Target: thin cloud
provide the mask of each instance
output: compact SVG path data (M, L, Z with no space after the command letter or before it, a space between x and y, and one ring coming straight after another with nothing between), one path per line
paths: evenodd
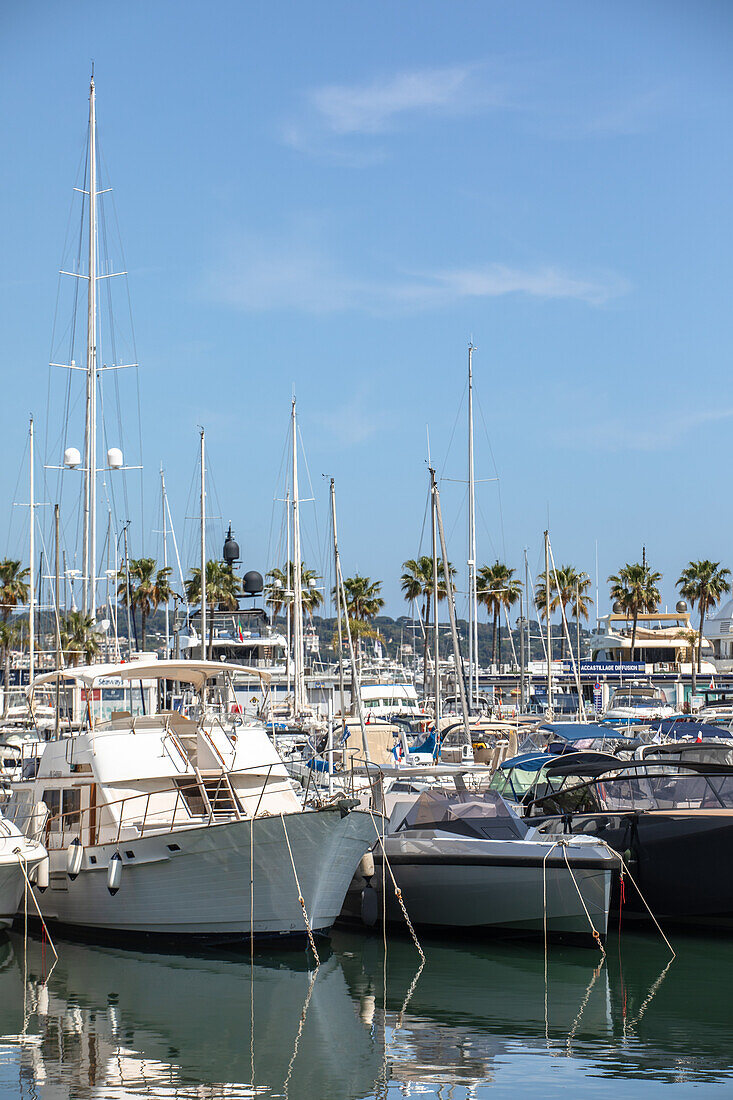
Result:
M382 80L376 80L360 85L332 85L323 87L310 93L310 102L327 127L336 134L370 133L382 133L398 116L419 111L464 111L485 98L474 80L475 66L464 65L452 67L404 72Z
M679 450L681 440L707 425L733 419L733 408L718 408L663 415L656 409L652 417L640 412L634 417L606 419L598 423L586 423L584 428L558 438L558 442L569 446L612 452L656 452L668 450Z
M346 269L315 240L311 231L276 239L241 238L234 247L230 239L223 256L206 282L208 294L222 304L249 312L289 310L313 314L326 314L353 310L381 315L419 312L431 308L447 308L459 302L519 294L542 300L574 300L598 307L628 290L628 284L617 276L605 273L592 276L580 275L553 265L516 266L493 262L469 266L441 267L434 270L406 271L385 270L362 278Z
M300 116L284 125L282 136L285 142L302 151L325 153L347 160L354 158L361 163L383 158L385 150L357 151L342 148L344 139L380 135L396 129L408 119L421 115L455 115L507 105L507 92L501 81L489 78L486 65L466 63L453 66L403 71L355 84L330 84L306 92Z

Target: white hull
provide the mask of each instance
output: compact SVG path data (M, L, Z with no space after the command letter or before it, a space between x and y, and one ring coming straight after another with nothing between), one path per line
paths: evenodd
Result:
M30 877L41 860L45 855L45 851L41 846L18 835L0 838L0 931L9 928L12 924L17 912L22 909L25 886L25 879L19 857L15 854L14 849L20 849L26 862L26 874ZM35 915L35 907L29 898L28 909L30 914Z
M66 871L66 850L51 853L50 887L38 897L45 919L89 929L202 937L231 940L256 935L305 934L305 925L281 816L255 818L253 835L250 819L172 831L85 849L81 871L73 882ZM356 866L375 836L371 816L357 811L342 817L339 809L285 814L284 822L311 926L318 931L328 930L338 915ZM119 852L123 864L119 889L113 896L108 889L108 865L115 852ZM251 877L250 856L253 852L254 873Z
M528 841L498 841L461 838L404 839L392 836L386 839L387 855L412 922L427 926L543 932L545 908L548 934L591 935L584 903L600 936L606 935L612 873L618 862L611 853L596 844L570 843L565 847L577 887L566 864L562 848L556 847L547 855L552 843ZM387 892L387 918L395 920L403 919L389 881Z

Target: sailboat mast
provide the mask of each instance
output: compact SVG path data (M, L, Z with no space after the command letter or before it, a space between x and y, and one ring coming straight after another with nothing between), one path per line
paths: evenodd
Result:
M346 730L345 698L344 687L341 596L341 587L339 578L340 570L340 564L336 528L335 481L333 476L330 480L330 492L332 516L334 559L334 583L336 599L336 613L338 638L339 684L340 711L342 727L342 740L345 736Z
M293 602L294 616L294 662L295 666L294 699L294 707L296 715L301 712L305 704L303 631L301 538L299 512L296 400L294 395L292 401L292 478L293 512L294 596Z
M34 540L35 512L34 489L34 425L33 418L31 415L29 427L29 489L30 493L29 502L30 525L29 544L29 681L32 685L35 669L35 587Z
M470 343L468 349L468 439L469 523L469 553L468 568L469 590L469 705L478 704L479 687L478 682L478 635L477 622L478 614L476 558L475 489L474 454L473 386L472 363L472 354L475 347Z
M97 169L96 146L96 107L94 77L92 72L89 97L88 230L88 310L87 333L85 447L84 486L83 571L83 613L94 618L96 613L96 591L95 586L96 554L96 372L97 286Z
M354 647L347 610L346 599L338 547L336 516L335 482L332 477L330 485L334 551L335 581L338 596L337 615L340 615L340 608L344 608L344 618L350 664L353 703L359 723L364 757L367 762L371 761L369 746L365 727L364 712ZM342 723L344 734L346 729L343 687L342 654L339 652ZM339 640L341 636L339 628Z
M434 503L440 542L452 640L455 677L461 707L466 743L471 746L471 738L468 707L468 702L466 697L455 610L454 592L450 572L450 566L447 554L447 548L440 504L440 497L434 469L430 469Z
M439 605L437 532L436 509L436 494L434 480L431 471L431 523L432 545L432 572L433 582L432 586L433 618L433 644L434 678L435 720L436 732L440 717L440 682L439 659L439 630L438 615Z
M163 524L162 534L163 540L163 566L165 570L168 566L167 545L167 497L164 473L162 465L160 471L161 481ZM169 609L169 601L166 600L164 612L165 612L165 623L166 657L170 656L170 632Z
M545 602L547 637L547 704L548 710L547 714L548 718L552 718L552 681L551 668L552 660L551 637L550 606L550 579L549 556L549 531L544 531L545 555Z
M201 517L200 536L201 600L201 654L202 660L206 660L207 603L206 596L206 548L205 525L206 514L205 493L205 431L201 427L200 434L200 513Z

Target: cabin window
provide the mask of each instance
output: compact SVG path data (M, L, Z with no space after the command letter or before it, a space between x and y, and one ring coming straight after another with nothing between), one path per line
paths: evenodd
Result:
M61 792L57 789L48 789L43 792L43 801L47 806L49 813L49 826L52 831L60 831L61 827L60 822L60 802Z
M70 789L46 789L43 794L43 799L49 811L49 829L54 832L60 832L79 826L81 818L81 791L77 788Z
M64 829L75 828L80 824L81 816L81 792L79 788L73 789L65 789L62 793L62 807L63 825Z

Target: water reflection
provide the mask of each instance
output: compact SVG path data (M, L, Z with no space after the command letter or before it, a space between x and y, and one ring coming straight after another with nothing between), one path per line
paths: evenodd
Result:
M626 1092L654 1083L685 1081L729 1086L732 1074L730 981L733 976L733 944L724 941L680 940L678 958L668 967L667 951L651 937L625 936L621 955L613 951L601 969L592 951L551 947L545 980L543 952L538 946L427 943L427 963L408 999L419 961L409 941L391 941L385 966L381 939L336 932L328 956L315 976L301 951L257 956L252 968L247 957L165 955L61 942L59 961L47 983L43 980L46 963L40 943L13 935L0 941L0 1092L3 1096L108 1100L149 1095L186 1098L311 1097L341 1100L407 1095L499 1098L516 1073L534 1067L524 1078L524 1094L549 1095L541 1064L566 1065L594 1083L594 1095L617 1095L619 1078L635 1083Z

